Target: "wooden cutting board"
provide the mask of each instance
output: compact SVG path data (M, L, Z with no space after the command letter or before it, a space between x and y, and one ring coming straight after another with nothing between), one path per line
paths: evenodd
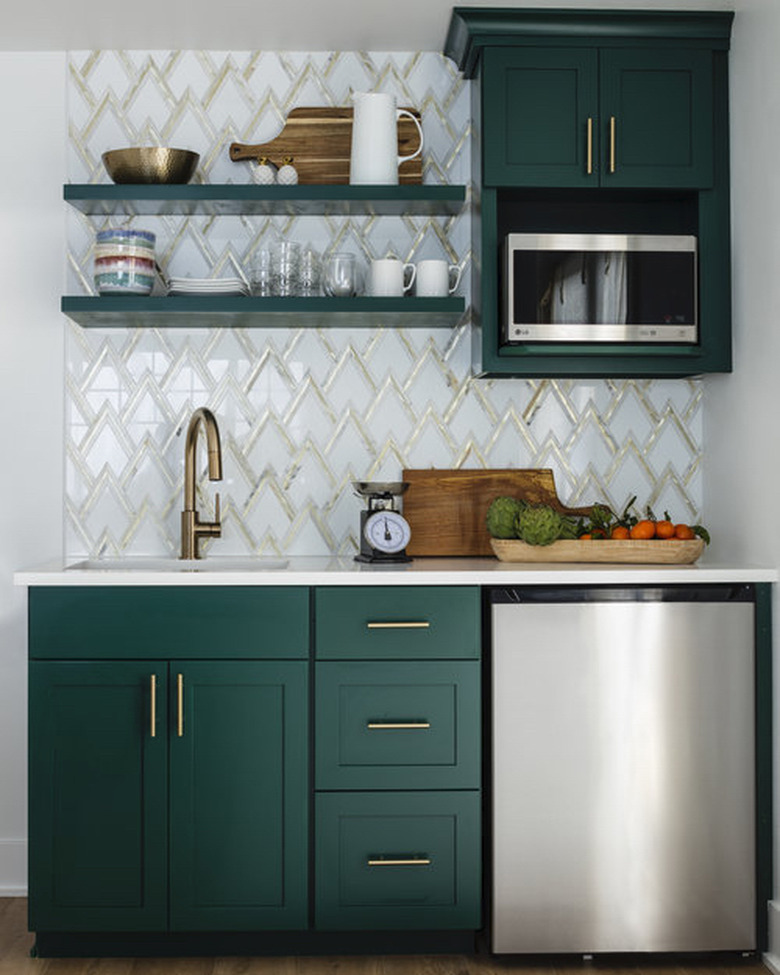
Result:
M402 479L410 484L403 498L403 513L411 528L411 540L405 551L412 556L493 556L485 521L487 509L494 498L501 495L522 498L532 503L546 503L561 513L586 516L590 514L591 507L569 508L558 500L552 469L484 469L478 470L408 469L403 471Z
M292 110L288 115L284 129L279 136L267 143L250 145L233 142L229 148L230 159L237 162L264 156L277 166L281 166L284 157L291 156L301 184L349 184L353 108L301 107ZM403 116L398 123L399 155L409 155L419 146L419 135L413 121ZM422 180L422 154L413 159L402 163L399 168L399 184L420 184ZM409 108L410 112L420 121L420 112Z

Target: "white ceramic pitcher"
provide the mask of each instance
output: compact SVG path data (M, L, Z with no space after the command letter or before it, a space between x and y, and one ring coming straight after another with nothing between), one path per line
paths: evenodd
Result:
M398 167L404 161L415 158L423 151L423 132L417 119L410 111L396 108L396 99L393 94L355 92L353 96L354 106L350 164L350 184L359 185L373 184L384 185L398 185ZM406 156L398 156L397 120L403 115L413 120L419 132L420 144L415 152Z

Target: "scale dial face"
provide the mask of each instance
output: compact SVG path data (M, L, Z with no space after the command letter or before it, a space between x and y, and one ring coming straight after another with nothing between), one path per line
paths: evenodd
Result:
M373 513L366 521L364 527L364 536L369 545L378 551L389 554L393 554L403 550L410 540L411 532L409 524L401 514L393 510L381 510Z

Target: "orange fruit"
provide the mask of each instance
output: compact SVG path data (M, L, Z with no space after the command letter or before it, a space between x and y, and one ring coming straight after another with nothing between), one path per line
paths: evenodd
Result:
M656 531L655 533L657 538L664 539L673 538L675 533L675 527L671 521L665 519L657 522L656 525Z
M630 533L631 539L640 540L646 540L654 538L656 533L656 523L649 519L643 519L631 528Z
M617 539L621 540L630 538L630 531L625 525L618 525L612 528L610 536L613 539Z
M693 539L696 537L694 532L690 526L686 524L678 524L674 526L675 530L674 534L675 538L686 540Z

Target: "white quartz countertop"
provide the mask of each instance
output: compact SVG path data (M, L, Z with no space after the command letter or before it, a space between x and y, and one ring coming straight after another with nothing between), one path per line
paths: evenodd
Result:
M20 586L191 586L444 585L540 585L710 583L777 582L779 570L775 567L706 562L704 558L694 565L522 564L501 562L492 558L417 558L408 564L372 565L358 563L347 557L293 557L279 560L213 556L195 562L153 557L81 562L69 565L60 560L16 572L13 581Z

